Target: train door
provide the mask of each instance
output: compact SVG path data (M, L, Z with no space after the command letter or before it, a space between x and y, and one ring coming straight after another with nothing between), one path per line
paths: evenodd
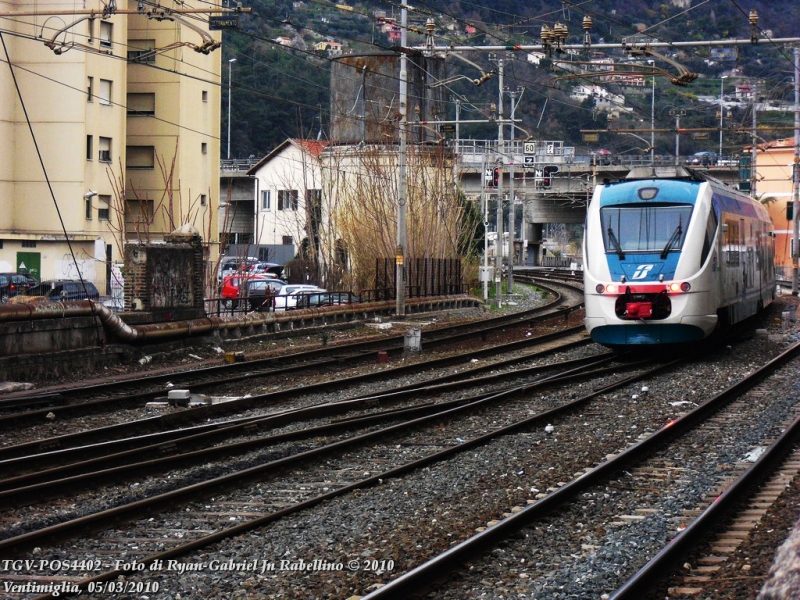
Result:
M753 286L753 265L754 259L752 241L752 221L746 224L744 219L740 219L740 229L742 236L741 245L743 253L741 298L743 302L747 303L747 290Z
M723 307L727 324L735 323L738 319L738 306L742 297L744 264L746 259L743 255L743 223L734 215L723 213L723 228L720 278L722 285L722 302L719 306Z

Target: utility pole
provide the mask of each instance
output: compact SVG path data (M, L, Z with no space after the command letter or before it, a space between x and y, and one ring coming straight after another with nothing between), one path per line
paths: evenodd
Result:
M510 180L509 189L509 202L510 206L509 229L509 264L507 288L509 294L513 294L513 271L515 255L515 218L516 214L514 180L514 170L515 158L514 145L515 129L514 120L516 105L516 98L518 90L514 91L507 91L511 99L511 110L510 147L509 176Z
M238 59L234 58L229 59L228 88L228 112L227 135L227 159L231 159L231 125L232 99L231 95L232 83L231 75L232 71L232 64Z
M750 177L750 197L756 199L756 184L757 180L756 175L757 149L757 137L756 133L757 127L757 113L756 109L757 103L757 84L754 84L752 91L752 131L751 154Z
M485 154L482 163L482 175L481 196L483 216L484 236L484 248L483 257L484 275L482 279L483 295L484 302L488 302L488 297L489 281L486 274L488 273L488 229L489 225L488 212L488 197L486 193L486 181L487 165Z
M719 150L718 159L721 159L723 154L723 127L724 105L724 80L728 77L723 75L720 79L721 84L720 87L720 117L719 124L720 128L719 135Z
M456 123L455 126L455 137L456 141L460 140L460 118L461 102L460 98L456 98L455 101Z
M680 117L685 114L685 111L681 109L677 109L671 112L671 114L674 114L676 118L675 141L675 165L677 168L680 164Z
M401 51L400 56L399 107L400 117L399 128L398 179L397 245L396 252L396 315L400 317L405 315L405 276L404 259L407 240L406 225L407 180L406 176L407 128L407 103L408 99L407 80L407 57L405 52ZM402 0L401 17L401 46L404 51L407 46L407 0Z
M652 78L651 111L651 134L650 145L651 165L655 164L654 154L655 118L655 92L656 88L655 75L653 75ZM646 61L654 66L655 61Z
M800 252L800 200L800 48L794 47L794 138L795 152L793 170L793 236L794 242L792 250L792 295L798 296L798 281L800 277L798 273L798 263Z
M502 186L504 174L503 171L503 150L504 152L502 101L503 91L503 59L499 57L498 62L499 96L499 100L497 109L498 131L497 162L497 166L499 173L497 184L497 209L496 214L497 222L496 229L497 233L496 250L496 272L495 276L496 288L496 304L498 308L502 306L502 270L504 249L503 228L503 197Z

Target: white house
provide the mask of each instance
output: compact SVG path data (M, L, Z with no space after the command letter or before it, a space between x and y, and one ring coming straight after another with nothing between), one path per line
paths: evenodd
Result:
M595 107L599 110L613 111L614 110L631 110L625 106L625 97L621 95L612 93L600 86L590 85L580 85L573 88L570 94L571 98L583 101L588 98L593 98Z
M293 257L298 254L303 243L318 244L322 219L323 188L319 156L327 145L326 141L287 139L250 169L247 173L255 178L255 221L254 244L272 247L291 246Z

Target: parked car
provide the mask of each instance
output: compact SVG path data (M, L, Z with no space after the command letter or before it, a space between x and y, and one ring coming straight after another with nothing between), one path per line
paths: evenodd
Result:
M321 292L317 293L303 294L297 298L295 309L314 308L325 306L333 306L352 303L359 302L359 298L356 295L349 292Z
M275 310L289 310L296 307L298 299L301 295L308 294L315 292L325 292L326 290L313 285L301 284L288 284L281 289L274 299L274 306Z
M226 276L223 280L220 294L222 306L227 309L237 309L242 291L246 291L247 283L252 281L267 280L273 280L285 284L286 282L271 276L253 273L249 271L244 273L237 273Z
M15 273L0 273L0 303L5 303L11 298L20 295L24 295L28 289L39 283L37 280L27 275Z
M25 295L16 297L14 301L26 301L30 299L42 299L56 302L60 301L87 300L100 300L100 293L92 282L88 281L70 280L55 280L53 281L44 281L28 289Z
M217 276L218 284L221 285L224 278L239 271L247 271L255 264L259 262L256 257L245 257L231 256L229 257L222 257L220 260Z
M247 297L251 310L275 310L280 311L294 308L300 295L315 292L325 292L325 290L316 286L303 284L288 284L274 280L265 279L261 281L250 281L247 286Z
M273 279L260 278L253 280L247 282L247 292L243 296L243 301L247 302L249 306L249 310L256 311L269 311L273 309L273 299L287 284L281 280Z
M687 160L687 164L705 166L716 165L717 161L717 154L712 151L702 151L694 154L690 156Z
M258 262L250 267L250 272L256 274L272 275L277 278L281 278L283 266L276 263L266 262Z

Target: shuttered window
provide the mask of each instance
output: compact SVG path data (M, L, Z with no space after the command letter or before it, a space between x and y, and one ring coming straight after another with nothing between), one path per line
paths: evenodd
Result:
M126 167L128 169L154 169L155 165L155 153L154 146L126 146L126 154L127 158Z
M153 116L155 113L155 93L127 93L127 114L130 116Z

